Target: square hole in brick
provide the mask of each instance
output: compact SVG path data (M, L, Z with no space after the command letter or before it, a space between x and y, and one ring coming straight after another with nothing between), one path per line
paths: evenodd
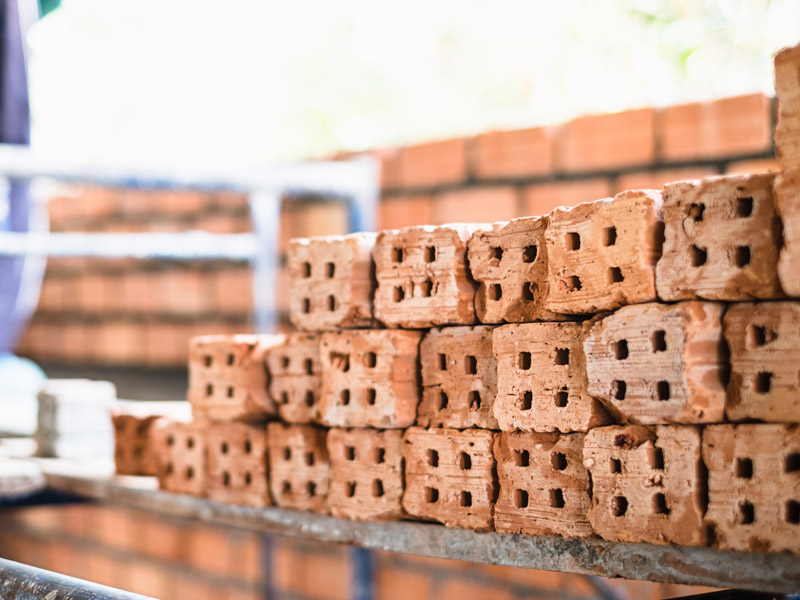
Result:
M490 248L491 260L497 263L502 259L503 253L503 249L498 246Z
M743 501L738 504L737 510L736 521L738 524L745 525L754 523L755 519L755 509L753 504L747 501Z
M744 218L752 216L754 205L754 199L751 197L742 197L736 199L736 216L740 218Z
M531 352L520 352L518 355L518 368L522 370L529 370L531 367Z
M609 462L609 472L613 474L617 474L622 472L622 464L621 459L611 458Z
M397 303L402 302L405 296L405 292L402 286L395 286L393 289L393 301Z
M348 372L350 367L350 353L332 352L329 355L329 361L332 367L342 372Z
M563 366L569 364L570 351L566 348L556 348L555 353L554 361L555 365Z
M611 512L613 516L617 517L621 517L625 515L627 511L628 506L628 502L626 497L622 496L614 496L611 501Z
M437 450L433 449L428 449L426 455L427 460L428 464L432 467L438 467L439 461L439 455Z
M499 301L502 296L502 289L501 284L490 284L488 287L488 295L490 300L495 301Z
M566 278L565 284L568 292L576 292L582 290L582 284L580 278L577 276L570 276Z
M433 293L433 283L431 279L427 279L421 284L422 296L425 297L431 297Z
M461 451L458 456L457 465L460 470L470 470L472 465L471 456L466 452Z
M214 389L213 384L209 383L207 384L206 385L206 394L207 396L211 396L213 395L213 391Z
M376 404L377 398L377 394L376 389L372 388L368 388L366 392L366 401L368 405L373 406Z
M233 398L234 394L234 387L232 386L228 386L226 391L228 399L229 398Z
M467 355L465 358L465 373L473 375L477 373L477 360L475 356Z
M764 326L754 325L750 325L747 332L747 336L750 347L761 347L773 341L778 337L775 331Z
M327 262L326 265L325 269L325 273L327 278L331 279L334 277L335 273L335 264L332 262Z
M626 396L626 392L627 386L625 381L621 380L613 380L611 387L611 395L614 399L619 400L624 400Z
M668 401L670 398L670 386L669 382L663 380L657 382L656 386L657 398L660 401Z
M607 247L614 246L616 242L617 236L617 232L616 227L612 226L603 229L602 234L602 242L603 246Z
M439 493L438 489L431 487L426 486L424 489L424 497L426 502L430 504L436 503L439 498Z
M345 446L344 449L344 455L346 460L350 461L354 461L356 457L356 450L354 446Z
M426 262L433 262L436 260L437 252L435 246L426 246L424 252L424 257Z
M441 353L437 356L439 356L439 370L444 371L448 370L447 369L447 358L446 354L442 353Z
M372 493L373 497L381 497L385 494L382 480L378 479L374 479L372 483Z
M773 374L770 372L758 372L755 378L755 388L756 392L762 394L766 394L770 392L771 388Z
M654 447L647 450L646 458L649 468L656 470L664 470L664 460L663 449L656 447Z
M513 498L514 506L518 509L528 508L529 503L529 495L527 491L522 489L516 489L513 494Z
M229 451L229 444L226 442L222 442L220 446L220 450L222 454L227 454Z
M795 525L800 524L800 502L795 500L791 500L786 502L785 514L785 518L786 522Z
M666 351L667 350L666 331L664 330L657 330L652 334L651 338L652 350L654 353Z
M351 498L355 496L357 484L355 481L348 481L346 484L346 495Z
M549 494L550 496L550 505L551 507L560 509L564 507L565 503L562 489L551 489Z
M661 514L668 515L670 511L667 505L665 494L661 493L657 493L652 496L651 501L651 509L654 514Z
M800 471L800 453L791 453L786 455L784 461L784 471L788 473Z
M460 494L460 507L472 507L472 494L468 491L462 491Z
M307 493L309 497L315 497L316 495L316 483L310 480L307 484L306 489L307 487Z
M393 247L392 250L392 261L398 263L402 263L404 259L404 252L403 248Z
M252 442L248 439L247 438L244 442L244 450L246 454L250 454L252 451Z
M304 314L306 314L310 313L311 309L311 305L310 300L309 298L303 298L302 302L302 306L301 309Z
M471 390L468 395L468 402L470 410L475 411L480 410L482 405L482 401L479 390Z
M554 470L559 471L564 471L567 467L567 461L565 453L556 452L552 452L551 455L551 465Z
M447 395L444 391L440 391L439 398L439 411L444 410L448 407L449 401L449 399Z
M330 312L334 312L336 309L336 301L335 296L331 295L328 295L327 300L327 307Z
M691 203L688 209L687 214L693 221L698 222L702 221L703 219L705 208L705 204L701 203Z
M737 246L734 251L734 264L739 268L743 268L749 265L751 261L751 250L749 246L745 245L741 246Z
M706 263L707 259L707 249L702 248L696 245L691 245L690 248L691 265L695 268L700 267Z
M213 360L211 355L206 355L204 358L204 364L206 367L210 367L212 364Z
M226 487L230 486L231 481L231 477L229 472L227 471L223 471L222 476L222 484Z
M578 251L581 247L581 241L580 234L576 232L569 232L565 235L564 242L564 246L566 250L571 251Z
M349 389L345 389L340 391L340 405L343 406L348 406L350 402L350 391Z
M281 492L283 495L287 495L291 493L292 489L291 483L287 480L286 480L282 482Z
M292 451L290 447L284 447L283 451L283 455L284 461L290 461L292 456Z
M309 358L305 359L304 360L304 370L307 376L308 375L313 375L313 360Z
M386 453L386 449L382 447L377 447L375 450L375 464L383 464L385 461Z
M315 457L313 452L307 452L305 455L305 462L307 466L313 466L315 461Z
M569 398L569 393L566 388L562 388L562 389L556 392L554 399L554 403L556 407L560 408L564 408L567 406Z
M612 350L616 359L619 360L624 360L628 358L629 354L628 345L627 340L623 339L612 343Z
M377 356L375 352L365 352L363 360L364 365L368 368L375 368L377 361Z
M538 253L538 249L537 245L527 245L523 250L523 254L522 258L524 263L532 263L536 260Z
M624 282L624 277L621 268L616 266L608 268L607 273L606 280L608 285Z
M520 467L528 467L530 464L530 454L528 450L515 450L514 454L516 465Z
M304 400L307 407L312 407L315 403L316 399L312 390L307 390L305 394Z
M530 282L524 282L522 285L522 300L529 302L533 302L536 297L536 291L538 290L538 286L534 283Z
M532 399L533 401L532 391L528 390L521 393L520 396L520 410L528 411L532 409Z
M751 479L753 475L753 461L749 458L737 458L735 462L735 469L736 477L744 479Z
M310 262L304 262L301 266L302 277L305 278L310 278L311 276L311 266Z

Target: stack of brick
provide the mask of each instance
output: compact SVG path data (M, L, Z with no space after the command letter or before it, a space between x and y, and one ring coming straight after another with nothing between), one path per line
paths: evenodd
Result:
M200 419L281 418L267 426L270 491L278 506L325 512L347 519L416 519L440 522L449 527L574 538L598 536L612 541L703 545L742 550L800 550L800 403L797 399L800 352L800 308L792 230L800 230L795 168L799 170L800 49L782 52L776 60L780 118L776 140L784 171L779 174L732 175L666 184L663 191L625 191L616 196L503 223L412 227L369 234L296 240L289 245L291 319L299 331L282 338L248 342L238 337L196 340L192 346L190 398ZM209 482L245 461L232 453L224 471L207 470ZM185 432L172 441L182 448L197 437ZM214 426L204 429L208 445Z

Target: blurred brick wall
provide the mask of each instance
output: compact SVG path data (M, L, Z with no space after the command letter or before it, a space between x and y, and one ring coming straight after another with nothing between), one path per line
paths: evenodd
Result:
M348 600L353 598L355 575L352 550L345 546L309 542L271 535L266 551L259 533L211 526L183 519L162 517L139 510L84 504L3 510L0 537L0 556L42 568L166 600ZM707 588L605 579L378 552L373 552L372 588L375 600L498 600L547 599L586 600L590 598L655 599L703 593Z
M495 221L548 212L556 206L594 200L627 189L660 187L667 181L717 174L776 169L772 142L775 102L764 95L749 95L710 102L579 118L559 126L490 133L373 152L382 162L382 197L378 213L380 229L458 221ZM50 260L38 310L20 345L19 352L44 362L61 363L179 366L185 361L187 338L195 334L251 330L251 273L246 264L228 262L187 264L125 260L79 259ZM87 189L74 192L81 197L58 197L49 204L53 229L57 231L180 231L198 229L226 234L252 230L245 197L234 195ZM290 237L346 232L346 215L343 206L322 203L293 206L288 202L281 218L281 250ZM278 289L280 310L286 311L286 276L282 271Z

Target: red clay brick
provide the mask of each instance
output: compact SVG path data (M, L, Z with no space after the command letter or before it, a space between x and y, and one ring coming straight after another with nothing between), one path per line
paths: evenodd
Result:
M444 193L434 197L432 212L432 223L439 224L458 222L491 222L511 219L518 216L518 192L514 187L508 186L501 187L484 187L468 188Z
M155 429L165 425L168 421L158 416L138 417L131 415L113 413L112 417L115 433L115 469L117 474L130 475L145 475L154 476L157 472L156 458L153 452L152 434Z
M779 162L783 169L795 168L800 167L800 84L798 80L797 73L800 66L800 44L791 48L786 48L780 51L774 58L775 89L778 100L778 120L774 137L777 157Z
M433 223L432 212L433 205L431 197L426 195L414 195L381 199L378 207L379 229L397 229L412 226L419 226Z
M430 142L402 148L399 155L395 182L397 186L409 188L434 186L457 183L466 179L467 171L466 138L461 138Z
M432 590L432 577L408 569L401 569L381 566L376 573L375 592L377 600L406 600L411 597L417 600L425 600L429 598Z
M551 172L553 167L553 130L548 128L531 128L508 131L493 131L479 135L470 142L471 149L472 171L478 179L510 178L543 175Z
M532 185L523 189L523 214L540 216L549 214L552 210L560 206L574 206L580 203L592 201L610 196L612 192L610 181L604 178L596 178L585 180L545 183Z
M330 464L326 442L327 430L307 425L292 425L276 422L268 424L267 434L268 452L270 469L269 474L270 490L274 503L280 507L314 511L322 513L327 512L327 498L329 483Z
M207 463L206 486L206 495L213 501L261 507L271 505L268 483L266 428L261 424L237 423L215 423L209 425L206 430Z
M154 437L158 464L159 487L163 490L171 492L200 496L205 494L205 483L206 461L204 427L195 423L173 423L159 429Z
M320 335L312 333L291 333L286 335L282 344L274 345L267 349L265 356L270 381L269 386L270 396L278 408L278 412L282 420L292 423L311 423L319 421L319 403L321 396L321 386Z
M760 93L701 103L694 103L669 107L661 110L657 118L658 135L660 146L660 157L665 160L685 160L731 156L768 151L771 147L772 135L769 98Z
M783 291L788 295L794 297L800 297L800 278L798 274L800 270L800 169L794 169L783 172L776 177L773 189L775 208L781 220L783 245L780 251L778 266L778 274Z

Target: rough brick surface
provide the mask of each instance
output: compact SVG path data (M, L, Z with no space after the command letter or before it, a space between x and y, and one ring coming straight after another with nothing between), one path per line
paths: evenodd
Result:
M208 426L206 432L207 456L206 495L212 500L222 502L260 507L271 505L268 486L266 427L262 424L238 423L215 423Z
M657 265L656 276L658 295L663 300L677 300L698 298L712 300L745 300L755 298L774 298L782 296L777 273L778 253L781 239L780 224L773 205L772 188L774 173L725 176L668 184L664 189L664 239L663 253Z
M259 335L210 335L191 338L189 353L189 382L188 399L192 405L194 418L217 420L258 420L275 413L275 407L267 392L267 377L263 354L269 346L283 342L282 336Z
M590 471L592 482L592 507L589 512L589 519L595 531L606 540L625 542L674 543L685 545L705 545L706 537L702 522L706 499L705 472L701 457L701 441L700 428L691 426L609 426L592 430L586 434L584 445L584 464Z
M322 395L320 403L320 421L327 426L350 427L401 428L412 425L416 419L419 393L418 357L421 332L392 330L362 330L356 331L329 332L322 335L320 351L322 367Z
M327 430L309 425L292 425L281 423L268 423L267 428L267 436L269 471L269 487L273 501L277 506L326 513L329 482L330 466L326 442Z
M478 230L472 236L468 245L468 253L470 272L479 285L475 295L474 304L478 320L485 323L522 322L559 319L558 315L545 309L549 288L547 250L545 238L548 217L524 217L504 223L495 223L491 230Z
M449 324L472 324L476 321L473 300L476 287L467 267L467 243L472 233L483 226L467 224L454 224L438 227L425 226L383 231L378 236L374 251L378 284L374 300L375 316L387 326L415 328Z
M344 236L331 236L294 239L289 242L287 257L290 282L289 297L291 322L300 329L314 331L354 327L368 327L373 324L372 301L375 285L372 252L376 235L369 233L360 233Z
M781 219L783 243L780 253L778 265L778 275L782 289L788 296L800 297L800 240L800 167L780 173L775 179L773 188L775 207Z
M321 388L320 335L311 333L292 333L286 335L283 343L272 346L266 350L265 359L269 376L269 392L282 420L292 423L311 423L319 421L319 405Z
M609 416L598 401L588 394L586 382L586 366L583 345L586 326L578 323L527 323L501 326L494 330L493 349L497 361L498 387L494 408L494 413L501 429L546 432L582 431L610 422Z
M777 53L774 60L774 67L775 88L778 101L778 119L774 137L776 154L783 170L800 167L800 80L797 75L800 70L800 45L784 49Z
M593 324L584 344L586 358L589 393L602 401L617 420L644 424L717 422L723 419L726 396L727 360L722 333L723 304L691 301L673 305L651 304L625 307Z
M499 532L549 536L558 535L570 538L585 538L594 536L587 515L591 503L589 471L583 466L583 434L526 433L503 433L496 435L494 447L500 491L495 510L495 529Z
M655 266L660 254L663 225L661 221L661 197L659 192L647 190L623 192L613 198L582 204L569 209L559 207L550 213L549 222L545 235L549 265L549 292L546 308L553 312L565 314L584 314L613 309L623 305L655 300Z
M404 484L402 450L402 430L346 429L332 428L328 433L327 442L331 465L331 473L328 500L331 514L341 518L360 520L398 520L404 515L401 505Z
M429 430L414 427L407 429L403 437L403 454L405 462L405 490L402 503L406 512L413 516L440 522L450 527L481 530L491 530L493 526L493 509L497 494L497 485L493 452L493 432L484 430L467 430L439 429Z
M112 413L112 419L115 435L115 470L117 474L126 475L142 475L153 476L157 475L157 460L155 452L155 431L167 425L170 421L160 416L137 417L133 415L119 414Z
M706 427L703 432L703 459L708 470L708 509L705 516L711 544L717 548L763 552L791 551L800 554L800 428L796 425L758 424L718 425Z
M459 429L474 427L488 429L498 429L493 413L493 405L497 389L497 372L496 363L492 350L492 328L484 326L468 327L464 326L428 330L420 345L420 358L423 388L421 401L418 410L417 425L425 427L445 427Z
M755 419L771 422L800 422L800 381L798 377L800 366L800 304L787 302L772 302L768 303L737 303L729 307L724 318L724 333L730 352L731 374L728 390L728 400L726 415L729 420L744 420Z
M200 424L171 422L155 431L154 440L155 453L157 457L157 474L160 489L170 492L199 496L205 495L206 456L205 428Z

